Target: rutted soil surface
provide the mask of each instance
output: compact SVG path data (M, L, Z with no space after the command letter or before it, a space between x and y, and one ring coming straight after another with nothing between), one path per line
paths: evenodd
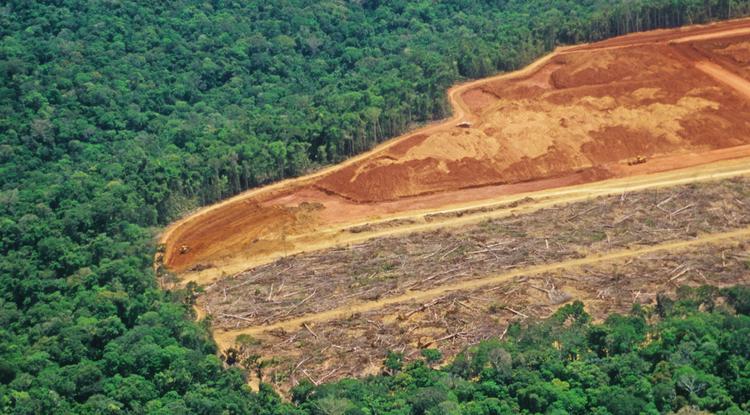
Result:
M693 28L637 34L590 45L561 49L521 71L453 87L448 93L456 113L450 120L415 131L345 163L307 177L256 190L200 212L173 225L162 238L166 245L164 264L175 272L209 268L221 263L262 259L283 251L304 249L291 241L304 234L313 242L315 233L333 224L360 223L376 217L491 199L501 195L564 186L702 164L709 161L750 156L750 103L743 88L750 88L747 78L746 45L750 39L749 19ZM646 164L628 167L628 161L645 156ZM462 120L470 123L468 129L456 126ZM698 51L694 55L686 46Z

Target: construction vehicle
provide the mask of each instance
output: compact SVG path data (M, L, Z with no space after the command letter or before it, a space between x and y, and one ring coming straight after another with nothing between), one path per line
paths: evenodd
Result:
M185 254L189 252L190 248L186 245L181 245L179 249L179 253L181 254Z
M628 162L627 164L631 166L645 163L647 160L648 159L644 156L640 155L638 156L637 156L633 159L628 160Z
M466 121L462 121L456 125L456 127L463 128L469 128L473 125L470 122Z

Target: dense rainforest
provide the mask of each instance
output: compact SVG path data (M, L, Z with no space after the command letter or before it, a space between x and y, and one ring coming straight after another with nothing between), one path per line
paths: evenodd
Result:
M364 150L419 123L446 116L445 88L456 81L519 67L559 44L596 40L629 32L740 16L750 14L750 2L735 0L541 0L363 1L116 0L6 0L0 3L0 412L24 414L61 413L249 413L502 413L508 410L631 413L605 405L606 396L628 398L645 411L668 411L690 403L711 410L738 411L734 405L748 400L748 311L682 312L652 328L641 315L614 318L603 326L591 326L578 310L572 326L544 326L516 336L517 343L490 344L457 360L448 371L434 371L416 362L401 369L398 356L387 362L395 375L295 392L294 403L283 403L273 391L249 392L241 370L224 368L205 324L193 323L186 292L159 290L151 263L157 229L185 212L266 182L297 175ZM547 335L563 340L585 332L590 344L576 344L564 354L539 339ZM484 347L513 364L496 367L474 362ZM613 351L607 342L623 324L628 349ZM584 374L571 375L568 368L576 362L588 362ZM631 339L658 338L672 336L646 345ZM692 361L691 352L707 357ZM732 337L730 328L745 335ZM547 361L554 355L558 366Z

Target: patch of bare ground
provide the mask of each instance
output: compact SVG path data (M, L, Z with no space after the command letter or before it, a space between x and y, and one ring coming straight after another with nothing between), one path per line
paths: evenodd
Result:
M446 128L414 141L407 151L400 149L398 154L386 151L379 157L363 160L322 178L315 186L351 200L362 202L377 202L435 192L503 183L514 183L558 176L632 158L731 147L748 143L750 108L738 92L740 83L724 86L725 82L696 65L696 59L685 55L668 43L655 43L634 48L565 52L558 54L543 68L531 76L520 79L500 79L465 93L462 98L480 117L470 128Z
M701 42L692 43L691 46L704 56L708 57L713 61L747 79L750 78L750 34L729 38L712 39Z
M594 44L562 48L522 70L460 85L447 91L455 114L451 119L423 127L343 163L305 177L259 189L186 218L165 232L163 264L178 274L210 263L214 269L232 263L232 271L246 263L256 263L290 249L301 251L319 247L328 240L313 238L318 230L331 226L355 226L384 215L406 214L419 210L485 201L501 194L516 194L530 188L541 190L639 174L695 166L723 159L746 157L750 138L750 84L747 80L747 38L750 34L750 20L739 20L712 25L631 35ZM643 166L623 169L631 160L640 160ZM286 241L297 236L308 238L296 245ZM301 207L303 202L320 208L311 210Z
M205 288L205 295L200 298L200 306L213 316L213 324L217 329L232 330L253 326L260 326L333 309L344 308L348 305L432 289L442 285L475 279L516 269L554 263L613 251L694 238L699 235L731 231L750 226L750 178L740 178L611 196L540 210L524 215L493 219L460 228L436 230L393 237L376 238L356 245L291 256L223 279Z

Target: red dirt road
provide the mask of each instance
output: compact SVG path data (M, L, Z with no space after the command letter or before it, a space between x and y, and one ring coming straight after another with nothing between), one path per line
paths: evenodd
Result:
M745 96L745 98L750 99L750 82L742 77L738 76L716 64L704 61L702 62L696 62L696 68L697 68L715 79L726 84L739 93Z
M750 20L740 20L705 26L641 33L556 51L520 71L459 85L448 91L455 113L449 120L433 124L385 143L372 151L312 175L254 190L204 209L172 225L161 238L166 245L164 264L177 273L219 266L228 262L250 261L302 247L295 245L302 235L313 241L315 233L334 224L359 223L378 217L491 199L503 195L588 183L604 179L670 170L750 155L750 82L742 65L750 35ZM627 161L638 156L649 157L646 164L627 166ZM471 128L456 127L459 121L471 121ZM189 247L187 254L178 252L183 245Z

